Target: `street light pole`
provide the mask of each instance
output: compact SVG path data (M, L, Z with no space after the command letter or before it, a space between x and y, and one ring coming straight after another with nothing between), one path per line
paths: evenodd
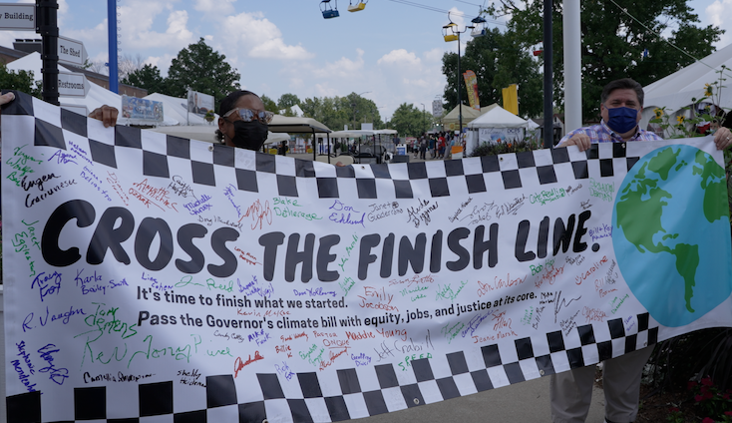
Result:
M458 103L459 123L459 133L462 134L462 112L461 91L461 80L462 82L461 73L461 46L460 35L462 34L458 32L458 53L457 76Z
M446 42L449 42L457 40L458 44L458 48L457 79L458 111L459 119L459 130L462 134L462 111L461 88L461 48L460 35L468 31L468 29L474 29L474 26L466 26L463 31L457 31L457 25L450 20L450 24L443 26L444 34L444 38ZM448 29L450 30L451 34L447 34ZM450 19L450 11L448 14L448 19Z
M422 105L423 109L423 129L424 129L423 133L426 133L426 120L425 109L425 105L423 103L419 103Z

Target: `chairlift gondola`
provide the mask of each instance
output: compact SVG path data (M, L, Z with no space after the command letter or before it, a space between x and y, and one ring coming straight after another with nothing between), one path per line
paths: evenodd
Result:
M471 37L476 37L485 36L487 32L486 23L486 19L481 16L478 16L470 21L474 24L474 28L471 32Z
M368 0L362 1L364 0L355 0L356 2L357 3L353 4L353 0L349 0L349 4L348 9L349 12L357 12L365 9L365 7L368 2Z
M450 22L450 23L444 26L443 27L443 31L444 41L447 42L458 41L459 39L459 35L454 33L451 28L453 27L457 27L457 24Z
M339 13L337 9L337 0L333 0L335 4L335 9L330 4L331 0L322 0L320 4L320 9L322 13L324 19L329 19L339 17Z

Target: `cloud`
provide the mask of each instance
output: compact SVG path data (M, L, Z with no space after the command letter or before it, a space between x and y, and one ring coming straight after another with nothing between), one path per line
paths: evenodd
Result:
M57 14L57 22L60 29L66 26L67 16L68 16L69 6L67 0L58 0L58 6L59 6ZM35 1L22 1L22 3L35 3Z
M382 64L389 65L405 66L412 67L417 67L421 66L421 61L414 52L408 52L404 49L399 49L397 50L393 50L380 58L377 62L377 64L382 65Z
M356 73L360 71L364 68L364 51L360 49L357 49L357 59L353 60L343 57L336 61L328 63L323 67L319 69L314 69L313 72L314 76L322 78L354 78Z
M229 15L234 12L234 8L233 3L237 0L196 0L194 5L194 9L206 13L210 13L214 12L223 15Z
M175 56L171 54L165 54L161 56L151 56L144 60L144 64L148 64L157 67L160 71L162 76L167 75L168 69L172 61Z
M177 51L196 41L196 37L188 28L189 13L184 10L176 10L174 6L175 0L127 0L117 9L120 30L119 41L120 41L119 54L126 54L130 52L147 52L151 49L159 48L169 51ZM88 51L107 51L108 26L107 19L103 19L100 23L90 29L70 30L65 35L83 41ZM166 24L164 32L153 30L154 23L160 16L164 17Z
M167 0L129 0L119 6L117 10L118 14L118 20L121 21L120 26L122 30L123 36L129 36L133 34L142 34L149 33L157 16L166 10L170 10L171 2Z
M296 77L291 77L290 80L289 87L292 89L300 89L304 87L305 86L304 81L302 78Z
M340 90L330 87L326 84L317 84L315 85L317 96L322 97L330 97L341 96L345 94L341 93L340 94Z
M283 40L281 31L270 21L259 12L248 13L244 12L233 16L227 16L221 24L221 31L236 49L232 52L226 52L227 57L237 58L239 50L244 50L249 57L256 58L288 60L301 60L313 58L313 54L308 52L302 45L287 45Z
M720 36L720 40L715 44L718 48L723 47L731 43L732 43L732 20L723 17L732 15L732 0L716 0L706 8L705 12L709 21L714 25L726 30L726 33Z
M168 34L179 40L184 41L187 43L193 40L193 33L187 29L188 15L187 11L174 11L170 13L167 21L168 25L166 32Z
M402 81L405 85L409 85L418 87L427 88L431 85L430 81L426 81L428 80L422 78L418 79L413 79L406 78L402 79Z
M463 30L467 24L465 19L464 12L460 10L456 7L449 8L449 14L450 20L444 24L452 22L458 25L458 30Z
M126 6L118 8L123 23L122 30L122 45L131 49L164 48L170 50L179 50L194 42L196 38L192 32L187 28L188 20L188 12L184 10L174 10L171 3L166 1L141 1L133 0ZM165 12L169 13L166 20L167 27L164 33L151 30L154 19Z
M446 50L437 48L434 48L430 50L423 53L423 56L427 62L437 62L441 63L445 51Z

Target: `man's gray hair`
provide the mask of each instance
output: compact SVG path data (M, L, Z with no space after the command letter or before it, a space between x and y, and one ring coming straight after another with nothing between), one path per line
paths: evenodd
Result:
M612 92L618 89L631 89L636 92L641 109L643 108L644 100L644 92L642 86L637 82L629 78L625 78L617 80L611 82L604 87L601 96L601 103L604 104Z

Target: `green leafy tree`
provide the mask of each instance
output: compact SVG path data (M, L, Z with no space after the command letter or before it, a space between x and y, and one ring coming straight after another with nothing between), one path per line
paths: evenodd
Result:
M292 117L296 117L298 116L297 113L290 108L285 108L287 109L280 109L279 114L283 115L281 116Z
M280 96L279 100L277 101L277 105L280 110L289 108L296 105L299 105L301 102L297 95L289 93L287 93Z
M661 2L650 0L616 0L617 5L601 0L589 0L581 2L581 9L583 118L587 120L598 118L600 93L604 85L612 80L629 77L645 86L676 71L713 52L713 44L724 31L712 26L698 27L699 18L688 5L688 0L670 0ZM541 42L543 35L543 0L529 0L525 3L512 0L502 0L501 10L491 12L512 13L508 31L520 46L529 47ZM563 103L561 87L563 83L563 42L562 2L553 2L553 45L554 101ZM670 34L665 42L657 33ZM622 12L625 8L632 16Z
M267 96L263 94L260 97L263 103L264 103L264 107L266 111L270 111L274 113L279 113L279 109L276 102Z
M241 75L225 61L225 55L218 53L205 43L204 39L200 38L198 42L190 45L179 52L176 58L172 60L166 80L169 94L176 97L186 97L188 88L214 97L217 109L220 100L233 91L240 89L239 80Z
M476 74L480 104L483 107L496 103L503 106L502 89L512 84L518 84L519 113L524 116L536 116L542 112L542 78L539 72L539 64L517 38L513 33L501 33L497 28L487 31L486 35L469 40L460 61L460 71L472 70ZM447 80L444 95L447 109L451 110L457 106L457 53L448 52L443 57L443 72ZM464 104L469 104L465 82L461 74L460 85L462 89L460 94Z
M427 130L432 121L432 117L428 112L424 112L412 104L402 103L395 111L391 120L386 124L391 128L397 130L400 135L411 136L418 136Z
M375 128L381 124L381 120L378 108L372 100L362 97L355 93L352 93L347 96L339 98L338 106L349 118L346 122L351 129L360 130L362 122L373 123Z
M361 129L361 122L373 123L375 128L383 127L383 123L377 106L373 101L362 97L352 92L349 96L341 97L306 98L299 105L305 116L319 121L334 130L342 130L346 125L351 129Z
M348 113L340 108L340 101L339 97L330 98L326 97L321 98L315 97L313 98L307 98L301 102L300 106L303 111L304 116L312 118L322 123L332 130L343 130L344 124L348 124Z
M155 93L168 94L167 86L165 79L161 76L160 71L157 67L147 64L142 67L131 72L119 82L129 85L147 90L149 94Z
M3 89L14 90L26 93L38 98L42 98L42 92L41 81L34 81L34 75L33 71L18 70L20 71L9 70L4 63L0 63L0 85Z

